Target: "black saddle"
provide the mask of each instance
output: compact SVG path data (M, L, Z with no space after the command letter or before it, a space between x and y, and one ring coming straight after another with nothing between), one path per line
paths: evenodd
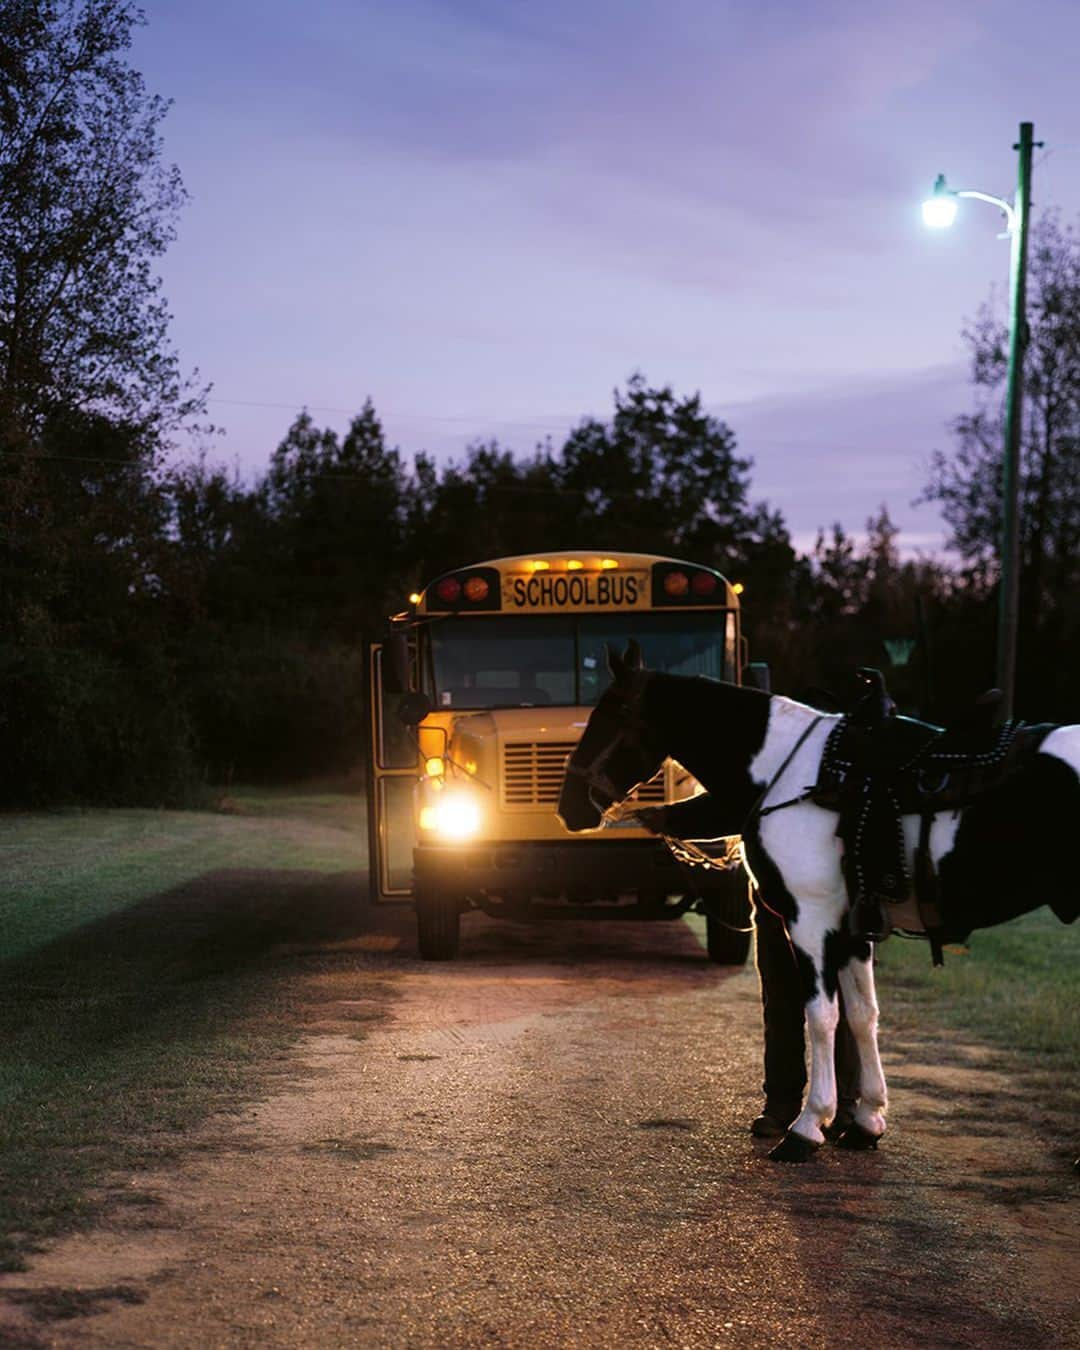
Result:
M885 936L890 927L880 901L906 899L912 891L901 817L918 814L923 822L916 862L916 892L928 931L940 923L930 878L929 826L937 812L967 805L982 793L1004 782L1026 756L1035 750L1053 727L1010 722L994 725L1000 698L998 690L982 696L968 715L946 728L898 715L880 671L862 667L857 673L864 691L850 714L840 721L827 742L811 801L839 814L837 833L844 845L844 862L855 930L871 939Z

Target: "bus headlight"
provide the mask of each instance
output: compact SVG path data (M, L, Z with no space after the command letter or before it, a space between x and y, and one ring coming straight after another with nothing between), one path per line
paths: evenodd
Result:
M460 792L446 792L434 803L423 806L420 811L419 822L421 830L434 832L450 840L461 841L472 837L479 832L481 821L481 814L478 804L471 794Z

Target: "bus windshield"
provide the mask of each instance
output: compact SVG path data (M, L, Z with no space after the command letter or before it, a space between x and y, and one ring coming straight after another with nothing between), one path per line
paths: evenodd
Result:
M432 624L430 631L436 707L457 709L593 705L610 682L605 649L608 644L622 653L631 637L640 643L648 669L731 680L735 678L734 615L721 611L702 613L475 617L464 616Z

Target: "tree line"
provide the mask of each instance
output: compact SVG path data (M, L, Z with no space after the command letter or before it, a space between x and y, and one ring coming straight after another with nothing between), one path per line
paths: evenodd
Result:
M413 591L443 571L486 558L561 548L626 549L694 558L743 583L745 628L755 658L769 661L777 690L843 702L855 664L884 666L904 709L943 719L992 681L1005 326L989 303L968 329L975 411L956 419L954 452L931 459L924 497L942 507L955 560L907 559L884 505L868 522L863 543L833 524L800 556L779 510L753 498L751 461L739 453L735 432L691 395L631 375L606 418L586 417L562 440L521 453L480 440L457 462L439 463L423 452L408 461L386 439L375 405L367 399L342 434L299 413L253 483L200 456L177 466L177 445L198 439L207 390L179 368L154 262L168 246L185 196L178 172L163 162L159 127L167 109L125 61L137 12L124 0L0 0L0 755L0 804L11 807L63 802L162 803L194 800L204 785L349 772L359 763L365 736L362 646ZM1032 245L1022 486L1023 558L1018 704L1022 715L1080 721L1072 672L1080 651L1080 245L1052 213L1039 222Z

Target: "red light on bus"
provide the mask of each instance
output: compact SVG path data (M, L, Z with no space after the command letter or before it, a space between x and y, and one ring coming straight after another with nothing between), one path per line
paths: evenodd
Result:
M436 593L439 599L447 603L454 603L460 599L462 591L461 582L455 577L446 577L439 581L436 587Z
M700 597L706 597L714 594L717 589L718 583L717 578L713 574L706 572L699 572L694 575L691 584L694 595Z
M687 595L689 588L689 581L687 575L680 571L668 572L663 581L663 588L666 595L670 597L681 597Z
M470 602L478 602L487 598L490 589L488 581L480 576L472 576L467 579L464 585L464 594Z

